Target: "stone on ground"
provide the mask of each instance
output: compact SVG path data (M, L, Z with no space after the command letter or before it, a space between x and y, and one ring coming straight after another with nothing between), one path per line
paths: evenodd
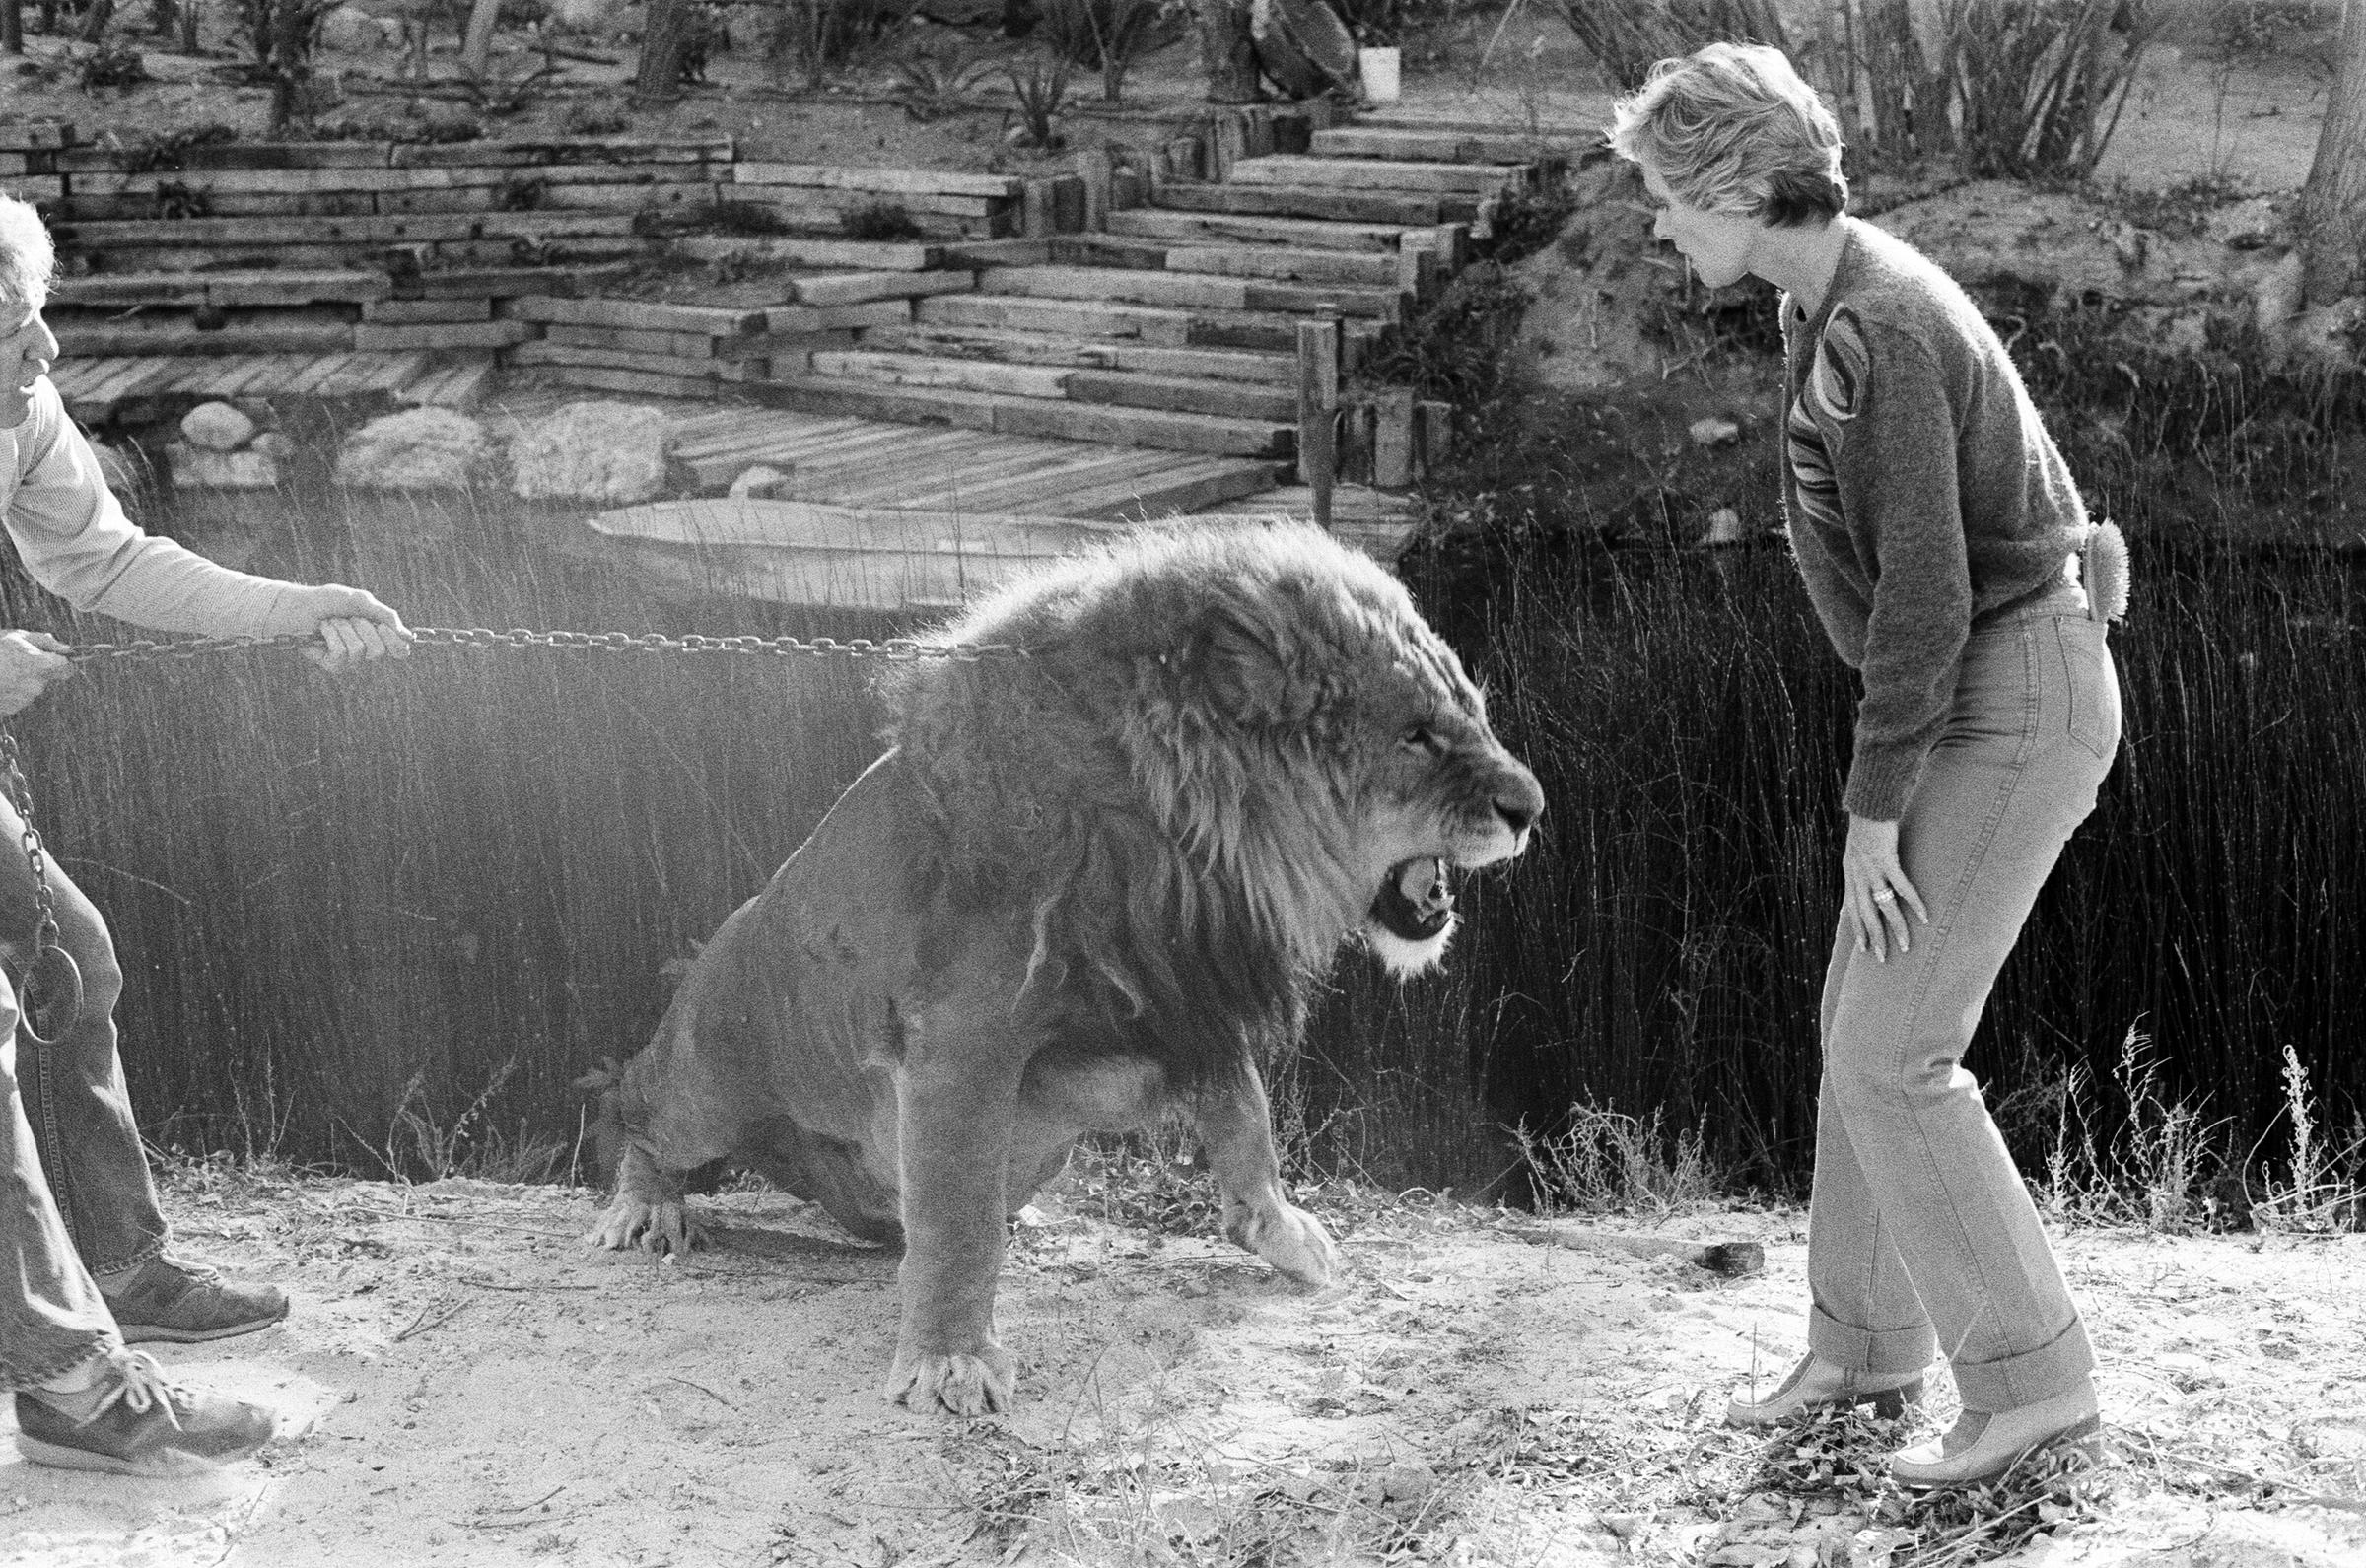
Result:
M494 461L494 447L478 421L449 409L424 407L393 413L370 422L345 440L335 465L335 479L355 488L389 490L465 489Z
M750 498L768 498L779 494L790 482L790 476L782 470L769 464L754 464L743 470L732 480L729 489L729 496L733 499Z
M254 436L256 427L252 419L227 402L210 400L193 408L180 421L179 432L188 444L209 451L223 453L235 451Z
M584 501L612 506L646 502L664 488L670 429L665 415L657 408L616 402L585 401L566 404L548 417L522 427L510 443L512 489L523 499Z
M166 452L175 489L274 490L280 482L280 467L271 451L260 449L222 451L182 443L172 443Z

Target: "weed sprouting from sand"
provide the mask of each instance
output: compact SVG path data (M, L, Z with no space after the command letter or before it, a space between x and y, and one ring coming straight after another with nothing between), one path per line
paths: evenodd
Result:
M1702 1126L1679 1128L1671 1139L1663 1128L1661 1113L1655 1109L1647 1119L1581 1102L1571 1107L1563 1129L1550 1135L1532 1131L1524 1122L1511 1130L1530 1175L1539 1210L1548 1215L1565 1212L1599 1213L1638 1208L1660 1216L1713 1198L1727 1187L1727 1174L1710 1158Z

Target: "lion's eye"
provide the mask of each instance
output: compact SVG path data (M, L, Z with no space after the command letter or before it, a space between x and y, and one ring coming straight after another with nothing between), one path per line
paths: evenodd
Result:
M1407 729L1401 737L1401 743L1410 748L1421 750L1433 757L1443 757L1448 748L1442 739L1426 726L1416 725Z

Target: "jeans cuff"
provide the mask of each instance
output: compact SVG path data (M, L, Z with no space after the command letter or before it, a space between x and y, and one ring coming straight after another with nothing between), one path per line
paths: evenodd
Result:
M1811 1305L1808 1338L1810 1349L1822 1362L1844 1369L1881 1375L1920 1372L1937 1356L1936 1333L1927 1323L1885 1329L1869 1329L1841 1323L1820 1305Z
M94 1277L139 1266L162 1256L167 1249L167 1238L160 1236L145 1243L132 1256L120 1261L86 1261L85 1267Z
M1985 1362L1955 1361L1951 1367L1965 1409L1991 1413L2037 1403L2068 1393L2091 1377L2097 1363L2082 1321L2074 1316L2068 1326L2050 1342L2036 1349Z
M120 1347L119 1336L110 1329L95 1332L87 1344L50 1364L23 1369L11 1363L0 1363L0 1390L18 1392L30 1390L93 1360L102 1354Z

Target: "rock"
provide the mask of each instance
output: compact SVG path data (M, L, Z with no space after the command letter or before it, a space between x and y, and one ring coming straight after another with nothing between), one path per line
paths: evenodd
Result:
M270 452L256 449L222 451L175 442L168 446L167 455L174 489L268 490L277 488L280 481L279 465Z
M1732 444L1740 440L1741 426L1731 418L1713 415L1704 417L1691 423L1689 430L1692 441L1698 445L1711 448Z
M774 496L790 483L790 476L785 472L768 464L755 464L745 469L730 484L729 495L732 498L761 498Z
M1419 1500L1427 1497L1437 1485L1436 1473L1427 1466L1415 1461L1390 1466L1380 1476L1383 1499L1387 1501Z
M1709 515L1707 530L1702 542L1714 546L1740 544L1746 539L1739 512L1731 507L1718 509Z
M267 432L253 438L248 444L250 450L267 453L284 468L296 455L297 445L293 438L279 432Z
M226 402L213 401L200 404L183 417L178 428L183 440L195 447L215 452L231 452L245 444L255 434L256 426L251 418Z
M357 5L348 4L338 6L323 17L318 25L317 42L320 48L333 52L352 53L377 49L384 40L385 35L380 19Z
M664 413L652 407L614 402L584 401L565 405L546 418L521 430L510 444L512 489L524 500L575 500L625 506L648 500L664 488L670 428Z
M333 470L338 482L358 488L393 490L460 489L469 486L490 465L495 451L479 422L449 409L424 407L383 416L346 438Z

